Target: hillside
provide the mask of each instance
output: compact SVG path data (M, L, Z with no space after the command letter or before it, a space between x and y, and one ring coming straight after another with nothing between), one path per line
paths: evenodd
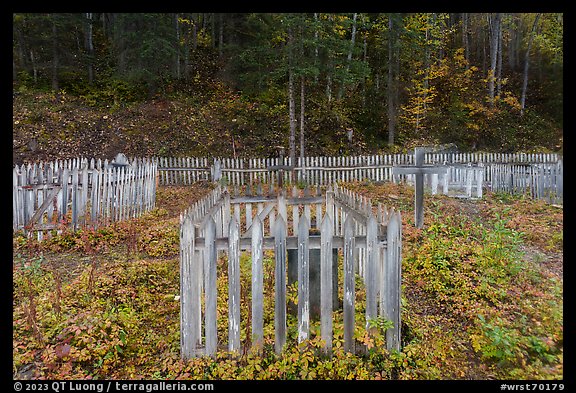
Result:
M13 165L28 162L80 157L113 158L119 151L132 157L165 156L277 157L277 145L288 147L288 110L281 97L263 100L252 100L218 81L206 81L196 88L204 94L168 94L148 100L125 101L106 98L95 102L93 97L73 95L62 91L57 95L41 90L18 92L13 97ZM406 141L404 145L385 146L376 136L361 131L361 123L349 119L345 120L338 116L339 107L324 111L320 102L317 106L310 104L305 143L306 155L348 155L406 151L414 146L430 144L434 141L419 138ZM522 143L513 143L507 148L486 150L509 152L519 151L532 152L562 151L562 130L536 117L536 122L529 125L518 124L518 128L527 135ZM355 129L352 142L348 140L346 130ZM465 144L458 142L459 151L470 151ZM549 132L561 136L548 138ZM500 126L494 123L495 133ZM101 90L96 96L105 95Z
M251 102L220 84L211 84L211 90L205 90L206 97L180 95L115 105L113 101L90 105L85 98L62 93L57 96L41 91L16 94L13 101L13 164L19 164L25 162L79 157L112 158L120 151L130 156L173 156L276 157L277 151L274 146L287 144L285 105L280 102L275 106L262 103ZM342 151L349 153L359 153L369 151L361 135L356 135L354 142L349 144L344 128L330 134L310 133L306 143L309 154L337 154Z

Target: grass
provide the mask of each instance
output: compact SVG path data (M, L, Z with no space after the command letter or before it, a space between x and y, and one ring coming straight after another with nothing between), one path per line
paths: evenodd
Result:
M296 345L295 317L289 315L288 346L281 356L273 354L273 296L265 297L264 349L260 355L247 350L236 356L221 351L215 359L200 358L185 362L180 361L178 214L209 191L208 185L177 188L159 187L156 208L140 218L96 230L66 232L40 243L17 234L13 236L13 371L14 378L83 379L400 379L563 379L563 326L562 211L541 202L489 194L479 201L456 200L441 196L427 196L424 229L413 227L413 189L402 185L353 183L348 188L401 210L403 219L402 352L386 352L381 334L370 339L360 327L355 335L360 353L353 355L342 351L341 311L335 313L333 357L322 357L317 323L311 323L312 340ZM244 255L241 261L242 299L242 344L249 342L250 258ZM219 342L226 343L227 326L226 260L219 260L218 309ZM264 265L266 294L273 290L273 256L267 253ZM363 320L362 282L358 280L357 320ZM371 321L382 333L387 327L386 321ZM295 296L293 287L287 296Z

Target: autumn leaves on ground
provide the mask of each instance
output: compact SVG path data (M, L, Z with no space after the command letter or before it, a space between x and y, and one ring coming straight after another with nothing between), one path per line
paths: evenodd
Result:
M392 184L352 183L344 186L403 212L402 352L386 352L381 333L387 328L383 320L375 337L369 337L361 326L355 330L358 353L354 355L343 352L341 311L335 311L333 357L327 358L320 355L319 326L311 324L312 340L300 346L296 345L295 318L288 319L288 346L281 356L273 353L273 296L265 296L265 347L259 356L247 350L236 356L223 352L214 359L200 358L185 362L180 361L179 300L179 212L207 193L211 186L204 183L189 187L159 187L156 208L140 218L93 230L87 229L73 233L64 229L62 234L40 243L15 233L13 240L13 372L14 378L83 379L407 379L563 379L563 210L539 201L490 193L478 201L455 200L444 196L426 196L425 227L420 230L413 227L412 187ZM218 314L219 342L226 342L227 322L226 259L218 260ZM250 258L246 254L241 259L242 293L242 340L245 345L249 336ZM358 279L357 320L364 321L363 285ZM273 272L273 254L265 256L265 276ZM265 278L265 291L273 291L273 283Z

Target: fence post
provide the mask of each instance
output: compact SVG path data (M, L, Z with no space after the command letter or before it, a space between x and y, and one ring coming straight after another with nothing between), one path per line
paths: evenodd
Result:
M17 230L22 220L20 219L22 210L21 198L19 197L18 186L18 175L17 166L15 166L13 170L13 230Z
M369 329L368 322L377 316L377 285L379 273L377 264L379 260L379 251L377 235L378 235L378 224L373 214L370 214L367 221L366 240L366 255L367 255L365 268L367 273L366 276L366 328Z
M286 225L281 215L276 222L274 227L275 249L275 322L275 353L280 354L286 342Z
M563 203L563 161L559 160L557 164L557 175L556 194L557 203Z
M321 338L325 343L324 350L326 354L331 352L332 346L332 311L333 295L332 274L333 268L332 264L333 258L332 242L333 230L333 225L330 213L325 213L321 226L321 248L320 253L321 264L320 269L321 280L320 284L321 302Z
M80 218L82 218L82 224L85 224L87 222L86 215L87 211L88 191L89 186L88 181L88 167L86 163L81 172L82 179L81 200L79 214Z
M210 216L204 229L205 235L204 264L205 278L205 297L206 301L205 312L205 328L206 344L205 351L206 355L213 356L216 354L217 346L217 292L216 266L216 227L215 222Z
M62 190L61 199L59 204L58 215L58 221L61 221L65 217L67 212L68 190L68 169L64 168L62 171L61 178Z
M483 192L483 185L484 169L484 165L483 163L479 163L477 168L476 171L476 188L477 186L476 193L476 197L478 198L482 198Z
M469 165L464 168L464 172L466 177L465 179L466 183L466 196L470 199L472 195L472 191L473 177L475 173L473 167Z
M263 347L263 270L262 266L263 254L263 223L257 215L253 221L252 226L253 226L251 234L252 238L251 244L252 246L252 337L253 346L259 353Z
M308 217L302 216L298 228L298 341L299 343L307 339L309 334L310 302L309 295L309 230Z
M229 341L228 350L231 352L238 352L240 349L240 267L239 263L240 255L239 230L239 222L233 217L229 225L229 244L228 269L229 291L229 311L228 315L229 319Z
M355 278L354 269L355 249L354 228L352 216L349 214L344 223L344 350L353 353L355 348L354 340L355 310L354 304L355 300Z
M200 278L198 270L199 266L199 261L195 259L195 243L194 226L189 216L186 211L180 218L181 225L180 234L180 251L181 255L180 272L180 282L181 334L181 357L185 360L190 358L196 356L196 348L201 336L200 329L201 324L200 317L200 307L199 282Z
M386 292L385 300L384 317L393 322L393 327L386 331L386 341L388 350L400 350L400 344L401 330L400 321L401 259L401 217L399 212L391 214L388 224L387 233L387 252L385 268L385 275L382 289Z

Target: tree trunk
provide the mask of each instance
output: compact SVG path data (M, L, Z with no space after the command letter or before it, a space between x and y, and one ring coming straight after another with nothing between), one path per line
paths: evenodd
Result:
M192 15L192 47L194 51L197 49L197 30L198 32L197 23L198 23Z
M396 105L395 101L396 91L396 86L394 74L394 52L396 45L395 27L394 26L392 13L389 17L388 62L388 97L388 145L394 145L396 120Z
M52 90L58 92L59 88L58 72L59 64L58 51L58 47L57 26L54 14L52 16L52 55L53 59L52 64Z
M522 19L518 13L517 17L517 21L518 23L516 27L515 42L515 69L519 69L520 67L520 50L521 46L522 36L519 32L521 32L523 29L522 23Z
M543 75L542 56L542 51L538 46L536 49L536 53L538 72L538 81L541 85L543 79ZM535 33L538 35L541 34L542 24L539 25Z
M180 79L181 75L180 64L180 30L179 23L178 19L179 19L178 13L175 13L174 16L175 38L175 52L174 67L175 65L174 71L174 75L176 79Z
M25 43L24 36L20 27L21 26L14 26L16 31L17 45L18 62L21 70L28 70L25 53Z
M184 40L183 55L183 61L184 65L183 76L185 81L189 81L190 67L190 40L192 41L194 46L195 35L196 23L192 13L190 15L191 24L185 29L186 39Z
M353 13L353 23L352 27L351 40L350 47L348 52L347 61L347 71L349 71L350 65L350 63L352 59L353 51L355 44L355 39L357 27L357 13Z
M491 106L495 105L494 104L495 98L495 82L497 61L498 41L498 33L500 25L500 20L501 14L497 12L492 20L491 18L490 39L490 62L491 60L490 68L488 72L488 87L489 101Z
M34 84L37 84L38 72L35 59L34 53L32 49L30 49L30 58L33 72L33 76Z
M86 33L85 48L87 52L88 56L87 66L88 78L88 83L91 84L94 82L94 69L93 65L94 57L93 32L93 26L92 28L93 18L93 13L86 13Z
M437 13L432 13L432 22L434 26L439 25L440 27L440 36L438 37L433 37L431 34L431 39L434 39L440 41L440 44L438 48L437 59L436 61L439 65L439 63L444 56L443 41L445 28L444 23L442 19L441 18L439 23L438 21L438 17Z
M462 38L464 50L464 56L467 64L466 65L466 69L468 69L470 60L469 56L469 52L468 27L468 13L462 13Z
M367 95L366 86L366 77L364 77L362 81L362 108L365 108L366 104L366 93ZM367 61L367 34L363 34L363 61L366 65Z
M496 91L496 95L499 96L501 95L502 79L502 57L503 53L502 42L502 23L500 22L498 30L498 40L497 57L496 80L497 84Z
M485 30L480 27L478 27L479 31L478 35L482 37L482 47L481 45L482 53L482 70L485 75L487 71L487 58L486 41L486 37L487 35Z
M113 39L114 45L116 49L118 57L118 66L117 66L119 73L123 73L127 71L126 44L126 37L125 37L127 29L126 24L122 19L113 14L113 26L111 29L113 33Z
M427 24L425 36L426 41L425 48L424 70L425 70L423 85L422 100L422 113L419 109L416 114L416 125L415 129L417 136L420 131L420 119L426 117L427 105L426 103L429 90L429 84L431 61L430 43L434 38L429 30L429 24ZM434 16L432 22L434 25L436 22L436 18L434 13ZM438 61L441 59L439 57Z
M224 28L223 15L221 12L219 15L219 39L218 48L219 56L221 57L223 53L223 40L224 42L223 36Z
M330 103L332 99L332 79L330 74L329 72L331 71L328 71L326 85L326 95L328 103Z
M216 46L216 30L215 21L216 15L217 14L213 13L211 15L211 42L212 48L215 48Z
M315 54L314 61L315 67L319 67L319 48L318 41L319 37L318 24L319 16L318 18L318 13L314 13L314 20L315 24L314 37L315 46L314 53ZM316 73L314 77L314 83L317 84L318 82L318 73Z
M514 71L516 62L515 63L515 58L516 50L515 45L517 32L516 25L516 14L511 14L511 22L508 29L509 36L508 45L508 65L510 72Z
M326 95L328 103L331 103L332 99L332 70L333 66L331 56L332 56L331 51L329 46L326 49L327 54L326 57ZM329 13L328 18L331 24L333 23L334 19L334 15Z
M300 153L301 161L303 162L305 154L305 81L302 75L300 82L301 86L300 97L301 104L300 111Z
M521 97L521 115L525 114L524 113L528 82L528 73L529 67L530 53L531 47L538 22L541 15L542 14L538 13L535 18L529 38L528 44L525 57L523 76L523 81Z
M348 52L347 59L346 72L343 78L347 77L350 69L350 64L352 59L353 51L355 44L355 39L357 27L357 13L353 13L353 21L350 46ZM345 88L346 83L345 78L341 82L340 88L338 94L338 99L342 98Z
M291 28L288 28L288 38L289 60L288 58L289 68L288 72L289 80L288 82L289 84L288 88L289 92L289 116L290 124L289 147L289 154L292 166L296 164L296 148L295 144L296 122L295 106L294 87L293 64L293 55L292 51L293 45L293 32Z
M303 74L300 77L300 152L301 162L304 162L305 150L305 86L305 78ZM300 24L299 29L299 58L304 60L304 37L303 26L304 25Z

